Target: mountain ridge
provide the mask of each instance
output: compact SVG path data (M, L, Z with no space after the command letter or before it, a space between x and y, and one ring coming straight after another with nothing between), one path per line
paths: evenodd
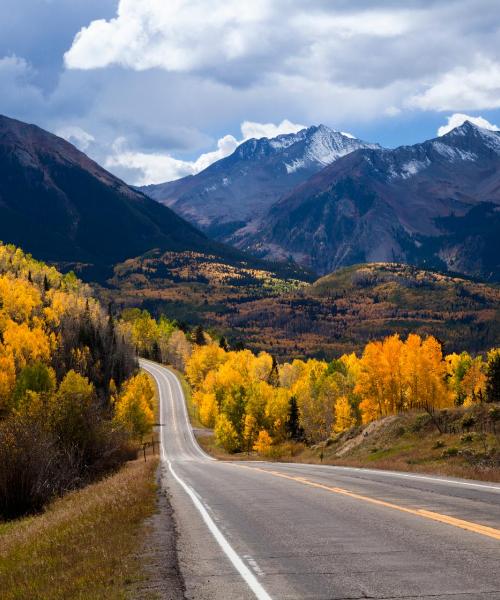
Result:
M278 200L254 230L242 231L234 245L263 257L278 259L292 258L320 273L326 273L340 267L361 262L394 261L407 262L438 269L446 269L485 279L500 280L497 231L500 231L500 134L479 128L467 122L444 136L413 145L391 149L359 149L339 159Z
M273 138L252 138L240 144L232 154L214 163L198 174L168 183L140 188L144 193L174 209L177 213L204 230L215 239L222 241L231 241L234 233L265 213L268 208L284 194L331 162L360 147L380 147L360 140L350 135L335 131L324 125L320 125L303 129L293 134L283 134Z

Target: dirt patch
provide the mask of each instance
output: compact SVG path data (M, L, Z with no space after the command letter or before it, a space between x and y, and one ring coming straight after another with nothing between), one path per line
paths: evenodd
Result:
M364 442L366 438L389 425L397 420L397 416L390 416L383 419L376 421L370 423L356 436L348 440L336 451L335 456L337 457L341 457L347 454Z

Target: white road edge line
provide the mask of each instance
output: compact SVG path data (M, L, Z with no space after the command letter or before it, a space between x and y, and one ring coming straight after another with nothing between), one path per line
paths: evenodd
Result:
M215 523L194 490L179 477L173 468L170 460L167 458L165 449L162 439L161 452L162 461L166 463L173 477L181 486L189 496L205 522L210 532L237 571L252 591L258 600L272 600L271 597L232 547ZM170 391L172 392L168 376L162 373L160 369L157 369L157 373L163 374L169 386ZM181 392L181 397L184 398L182 391L179 383L179 388ZM161 390L160 391L160 403L162 403ZM201 453L204 453L194 441ZM187 419L187 414L185 411L184 415ZM172 400L173 402L173 395L171 392ZM162 413L160 407L160 414Z
M456 485L477 488L483 488L495 490L500 492L500 486L465 481L461 481L454 479L448 479L431 476L410 474L381 470L364 468L348 467L332 465L308 465L304 464L300 466L315 467L322 469L350 471L352 472L365 473L400 478L404 478L422 480L439 483L444 483L450 485ZM285 465L296 465L296 463L282 463Z
M191 499L193 503L200 513L210 532L240 575L255 595L258 600L272 600L270 595L266 591L243 561L229 543L212 519L192 488L185 483L176 473L172 466L171 462L167 459L164 452L162 452L162 458L167 462L169 470L176 481L180 484Z

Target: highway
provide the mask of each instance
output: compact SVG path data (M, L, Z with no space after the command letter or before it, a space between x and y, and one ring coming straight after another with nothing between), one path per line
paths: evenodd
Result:
M141 360L141 366L155 377L159 388L160 404L163 484L173 506L177 525L179 562L186 586L186 597L196 599L350 599L403 599L431 598L435 600L500 599L500 484L374 470L272 462L224 462L214 460L202 451L193 436L180 383L172 371L155 363Z

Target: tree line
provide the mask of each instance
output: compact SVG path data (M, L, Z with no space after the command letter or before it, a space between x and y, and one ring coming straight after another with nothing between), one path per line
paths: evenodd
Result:
M500 348L494 348L484 355L473 356L466 352L443 356L441 344L434 337L409 334L405 339L396 334L366 344L361 354L345 354L330 362L315 359L290 361L280 364L267 352L254 353L246 349L229 349L226 339L211 337L199 327L190 332L183 331L176 323L162 319L155 321L148 312L135 310L125 317L132 324L133 338L139 350L184 372L192 388L192 398L202 424L213 429L217 443L227 451L232 452L256 450L264 454L272 453L273 449L289 442L317 443L357 425L402 412L414 410L426 411L432 416L442 408L486 402L500 402Z
M40 509L51 498L116 468L134 454L134 441L149 430L153 421L154 389L144 375L137 375L137 359L131 333L127 323L117 320L91 296L90 288L77 279L73 273L64 275L13 246L0 244L0 517L10 518Z

